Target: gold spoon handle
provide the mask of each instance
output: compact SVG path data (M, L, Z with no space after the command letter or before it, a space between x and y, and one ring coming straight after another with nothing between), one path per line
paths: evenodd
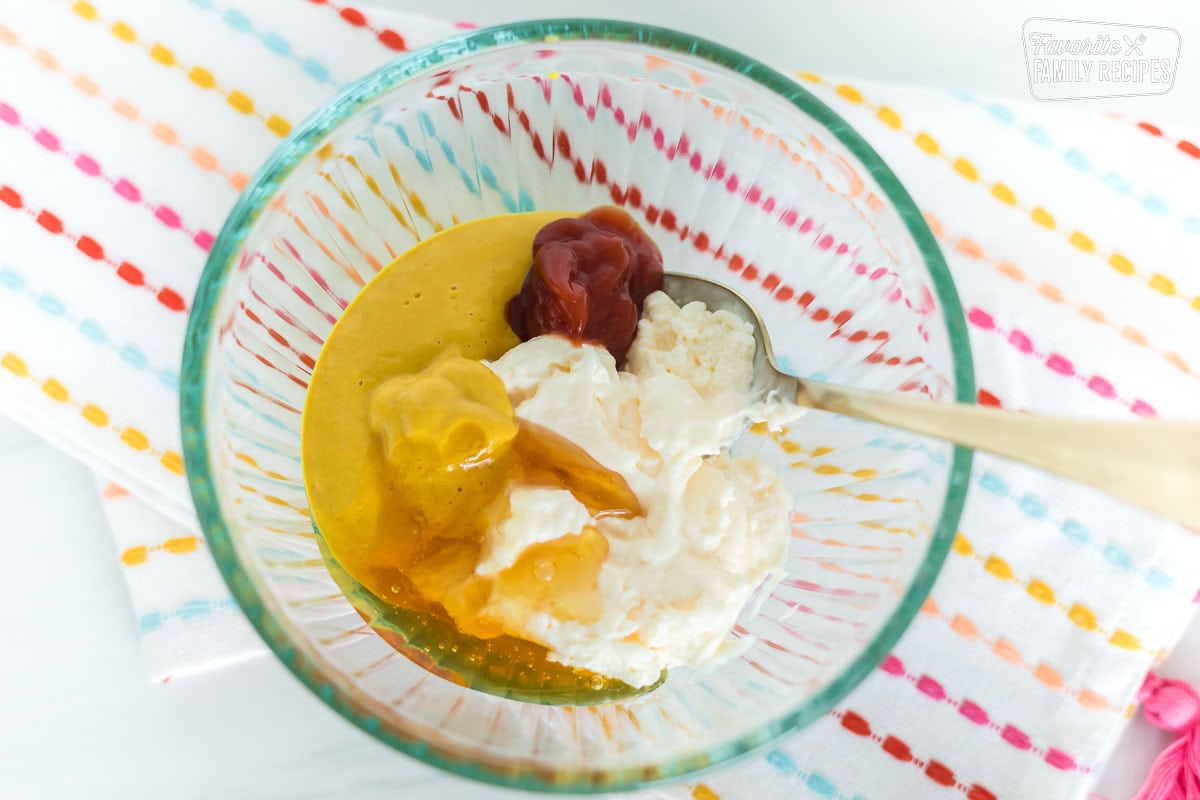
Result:
M796 403L931 436L1018 461L1081 482L1170 518L1200 533L1200 424L1177 421L1095 421L1027 415L958 403L942 403L896 394L846 387L835 387L813 381L799 381Z

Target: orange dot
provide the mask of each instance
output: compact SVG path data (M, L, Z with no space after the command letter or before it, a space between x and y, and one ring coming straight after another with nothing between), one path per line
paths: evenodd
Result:
M1099 710L1104 710L1110 708L1110 705L1105 698L1089 689L1083 689L1078 692L1077 698L1080 704L1088 708Z
M118 99L113 104L114 111L119 115L129 120L134 121L139 119L140 113L137 108L123 99Z
M195 147L189 153L191 160L203 169L213 172L217 167L217 159L212 153L200 147Z
M154 124L151 129L152 134L159 140L168 145L173 145L177 143L179 138L177 133L172 127L160 122Z
M1080 315L1091 321L1101 324L1106 323L1106 316L1101 310L1089 305L1084 305L1079 308Z
M1148 346L1148 341L1142 332L1132 327L1126 326L1121 329L1121 335L1128 340L1141 346Z
M192 536L187 536L169 539L163 542L162 548L168 552L177 554L195 551L198 545L198 541L196 537Z
M1044 663L1039 665L1033 672L1035 678L1045 685L1055 689L1060 689L1064 684L1063 679L1060 673L1052 667Z
M806 72L797 72L796 76L810 83L822 83L822 78L814 73Z
M16 45L19 43L19 39L13 30L2 24L0 24L0 42L9 45Z
M979 638L979 632L975 624L965 617L958 615L952 619L950 625L953 631L965 639L973 640Z
M837 466L826 464L818 465L814 470L815 473L821 475L836 475L841 473L841 469Z
M978 258L982 257L983 252L981 247L972 240L964 237L959 239L955 246L957 250L967 256L973 258Z
M992 645L992 652L1001 659L1012 664L1021 664L1023 661L1020 651L1010 642L1005 639L999 639Z
M33 55L35 62L50 71L57 71L59 67L59 62L52 54L47 51L39 48Z
M76 88L85 94L94 97L99 94L99 88L97 84L84 75L81 74L76 76L73 82Z
M1054 302L1059 303L1064 302L1064 296L1062 292L1058 287L1048 283L1043 283L1038 288L1038 293L1042 296Z

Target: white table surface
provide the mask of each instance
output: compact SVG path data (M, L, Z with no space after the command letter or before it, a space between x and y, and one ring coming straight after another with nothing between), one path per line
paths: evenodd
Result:
M0 798L254 798L416 798L497 800L536 796L496 789L447 776L381 746L327 709L269 656L164 685L149 684L139 660L136 624L90 476L84 468L0 415L0 540L4 555L0 585ZM1200 61L1190 49L1200 41L1200 4L1144 0L1135 6L1114 0L1079 5L1028 0L980 5L948 0L927 0L918 6L877 1L856 3L768 0L718 4L696 0L607 0L603 5L559 0L376 0L381 4L484 22L530 17L598 14L669 25L721 41L771 62L833 74L961 88L1028 99L1019 39L1020 23L1029 16L1053 16L1173 26L1182 33L1184 53L1175 89L1167 96L1108 101L1102 106L1159 122L1200 126ZM1132 724L1097 789L1112 800L1129 797L1168 738L1139 720ZM1194 626L1161 674L1200 683L1200 626Z

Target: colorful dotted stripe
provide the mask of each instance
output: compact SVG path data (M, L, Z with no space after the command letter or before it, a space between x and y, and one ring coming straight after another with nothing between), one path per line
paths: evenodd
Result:
M257 110L256 105L250 97L240 90L223 88L209 69L199 65L188 66L180 63L174 51L162 44L141 39L129 24L121 20L108 20L101 17L93 4L84 0L75 0L70 9L81 19L107 26L108 32L119 41L138 46L145 51L151 60L163 67L183 72L191 84L205 91L212 91L223 96L230 107L241 114L256 116L270 132L282 139L291 131L291 123L277 114L265 114Z
M0 266L0 286L32 301L39 310L52 318L71 324L75 331L89 341L107 348L117 355L123 363L135 370L150 374L166 387L175 392L179 390L179 375L174 367L169 368L154 364L142 350L130 343L119 343L113 340L100 323L89 317L79 317L73 314L67 304L54 295L31 288L25 277L11 268Z
M197 551L199 544L197 537L190 536L167 539L159 544L149 545L138 545L127 548L120 555L121 562L129 567L137 566L146 563L151 555L155 553L172 554L185 554Z
M721 800L720 796L706 784L699 783L686 787L692 800Z
M393 29L376 27L361 11L349 6L339 6L325 0L308 0L315 5L322 5L335 12L340 19L353 27L369 31L380 44L394 52L401 52L408 49L404 37Z
M861 247L837 239L825 231L825 225L809 216L802 217L798 209L782 207L778 200L751 179L740 176L720 159L709 159L682 133L673 141L667 141L667 132L644 110L634 114L615 104L608 86L602 84L599 94L600 107L608 111L615 123L625 127L627 137L632 143L642 129L647 132L656 151L669 162L684 160L693 172L723 187L727 193L738 197L755 209L774 215L779 225L805 236L819 249L832 250L838 255L850 255L854 260ZM932 299L916 305L900 289L900 276L895 270L884 267L871 267L855 259L853 273L873 282L887 277L893 285L888 295L889 302L902 301L908 309L927 316L933 309ZM563 81L571 86L573 101L592 118L598 109L586 103L581 86L564 76ZM782 146L793 162L802 163L823 183L827 183L815 163ZM837 192L847 199L863 221L875 231L875 226L847 193ZM698 96L717 116L724 117L729 111ZM858 191L862 191L861 180L856 178ZM741 117L745 126L752 124L745 117ZM895 255L888 257L895 264Z
M1002 582L1011 583L1024 588L1027 595L1038 603L1056 608L1060 611L1078 628L1100 635L1110 644L1122 650L1150 653L1157 652L1143 645L1139 637L1121 628L1110 631L1101 626L1094 611L1081 603L1067 604L1060 600L1057 592L1040 578L1023 579L1017 576L1008 562L993 554L985 555L977 552L971 542L960 532L953 542L952 550L957 554L974 560L992 577Z
M1012 490L1000 475L989 470L980 470L973 476L976 484L991 495L1004 499L1015 505L1026 518L1050 525L1061 532L1068 541L1093 550L1101 555L1106 563L1122 572L1139 575L1149 587L1160 590L1168 590L1176 586L1176 579L1159 568L1138 565L1128 550L1118 543L1104 541L1093 533L1086 525L1071 517L1056 517L1051 514L1047 503L1032 493L1018 493Z
M861 795L856 793L852 796L844 794L830 778L818 771L799 767L791 756L779 748L768 752L764 759L776 772L799 780L804 787L818 797L830 800L867 800ZM693 791L693 800L719 800L715 794L699 795Z
M145 613L139 619L139 629L142 634L149 634L160 630L174 623L188 623L209 617L219 612L234 610L237 608L233 598L217 600L196 600L185 603L171 611Z
M0 184L0 204L14 211L22 211L48 234L63 237L73 242L77 250L92 261L104 263L113 268L117 277L127 284L151 293L161 305L171 311L181 313L187 311L186 303L180 293L168 287L157 287L146 282L144 271L127 261L117 261L107 255L102 245L94 238L85 234L76 234L66 230L61 219L49 210L36 210L27 206L22 197L15 189L5 184Z
M895 496L884 496L873 492L860 493L850 492L843 487L838 486L822 490L826 493L848 497L861 502L897 504L909 503L918 508L923 507L920 499Z
M1079 230L1069 231L1059 226L1053 214L1043 207L1022 205L1011 188L999 182L990 183L981 177L974 163L963 157L953 157L943 152L938 140L924 131L916 132L906 129L899 114L893 109L868 102L859 90L847 84L833 86L819 76L808 73L798 73L799 77L809 82L831 86L839 97L853 105L861 105L875 112L875 118L887 128L906 134L917 148L928 155L946 163L964 180L989 190L990 197L1002 204L1022 210L1035 225L1058 234L1079 251L1102 259L1120 275L1137 278L1157 293L1189 303L1195 310L1200 311L1200 295L1190 299L1178 293L1174 281L1161 273L1146 274L1139 272L1135 264L1126 256L1118 252L1105 253L1098 249L1093 238Z
M956 700L948 695L942 683L927 674L917 675L906 671L903 662L895 656L888 654L878 668L887 674L905 679L922 695L936 702L943 702L955 708L963 718L978 726L986 728L998 734L1001 739L1014 748L1038 757L1050 766L1063 771L1076 771L1086 774L1091 772L1091 767L1079 765L1075 758L1060 749L1053 747L1037 747L1027 734L1012 724L998 724L979 704L967 699Z
M959 779L951 768L939 760L931 759L922 759L916 756L906 742L894 735L877 733L872 727L868 720L856 711L848 710L843 711L835 710L829 714L839 721L843 729L854 735L868 739L877 744L888 755L899 762L909 764L918 769L931 781L941 786L956 788L970 800L996 800L996 795L978 783L966 784Z
M1041 126L1034 124L1024 125L1017 121L1015 113L1008 107L996 101L979 99L964 91L955 90L948 93L956 99L982 109L993 119L1003 124L1021 130L1027 140L1036 145L1055 152L1072 169L1095 178L1107 189L1117 194L1135 199L1142 209L1157 217L1174 219L1180 222L1186 232L1200 236L1200 217L1193 214L1182 216L1173 212L1165 199L1151 193L1135 191L1131 181L1112 171L1103 172L1093 165L1092 159L1075 147L1061 147L1055 142L1051 133Z
M1147 402L1139 398L1129 398L1121 396L1111 381L1097 374L1088 375L1081 372L1073 360L1059 353L1039 351L1028 334L1017 328L1006 329L998 324L991 314L978 307L970 307L966 314L967 321L977 329L1000 336L1014 349L1026 356L1036 359L1047 369L1057 375L1081 384L1094 394L1106 400L1119 403L1138 416L1151 418L1157 416L1156 410Z
M174 475L180 476L184 475L184 465L182 457L178 452L154 447L144 433L138 429L113 422L106 411L92 403L76 400L65 385L53 377L40 378L33 374L25 360L10 351L0 356L0 368L13 376L26 380L38 386L45 396L56 403L70 406L76 409L82 418L94 427L107 430L115 435L122 444L135 451L152 455L158 464Z
M148 130L155 140L166 146L183 151L196 166L205 171L219 174L237 191L244 190L250 178L244 173L223 168L215 155L205 148L185 143L175 128L162 122L149 119L135 106L125 99L112 96L104 91L98 83L83 73L68 74L63 68L58 57L44 48L29 46L22 42L16 32L0 22L0 44L17 48L25 52L38 65L49 72L62 75L78 91L86 96L103 101L108 108L121 119L141 126Z
M831 547L858 550L866 552L882 552L900 555L904 552L903 548L896 546L888 546L871 543L851 543L843 540L825 538L813 535L804 528L804 524L810 521L806 516L799 514L793 514L791 520L792 524L791 533L792 537ZM865 523L859 522L860 526L870 529L879 529L888 532L903 533L915 539L917 533L910 528L900 529L890 529L877 522Z
M288 509L305 518L310 518L310 509L306 507L297 506L284 499L274 495L268 494L255 487L243 483L239 483L238 488L260 497L265 501L273 505ZM236 502L241 502L240 499Z
M779 302L791 302L801 309L801 313L817 322L830 322L835 328L829 338L844 337L852 343L870 340L884 343L890 339L888 331L846 330L854 315L851 309L834 310L815 304L816 296L812 291L798 289L788 285L775 273L764 274L756 265L737 253L728 253L724 247L713 248L711 238L704 231L679 226L675 213L670 209L660 209L652 204L644 204L640 189L634 185L623 186L608 179L606 165L596 158L588 165L572 154L570 139L565 132L559 130L552 147L571 165L573 174L580 183L591 184L599 183L607 188L614 204L634 209L649 224L688 241L698 250L727 265L730 271L760 286ZM550 168L555 163L554 153L549 151L538 133L532 130L527 112L516 105L511 92L508 98L509 110L527 135L534 154ZM490 115L493 125L504 135L512 139L513 131L505 117L492 110L487 94L462 86L464 91L474 95L482 110ZM904 359L875 353L867 358L868 363L918 363L922 360ZM927 385L913 381L898 388L902 391L920 391L927 394L931 393ZM462 123L462 112L457 100L451 97L446 100L455 119ZM944 376L937 376L940 383L945 381Z
M343 84L332 77L331 70L322 62L310 56L305 56L298 53L287 39L276 33L259 29L247 15L235 8L220 8L210 0L188 0L192 5L216 15L225 26L239 33L250 36L269 52L292 62L316 82L342 89Z
M215 239L211 232L201 229L191 229L184 225L180 215L168 206L147 201L141 189L126 178L115 178L105 175L99 163L91 156L83 153L73 154L63 147L61 137L44 127L35 127L23 121L18 111L10 104L0 100L0 122L23 131L45 151L71 160L77 170L87 176L107 183L120 198L146 209L159 223L172 230L180 231L188 235L191 241L204 252L210 251Z
M926 211L925 218L932 232L955 251L971 259L984 261L1002 276L1016 283L1023 283L1034 289L1039 296L1053 303L1064 305L1089 322L1106 327L1118 333L1127 341L1151 352L1179 371L1194 378L1200 378L1200 373L1193 370L1183 357L1176 352L1156 345L1140 330L1131 326L1115 322L1103 311L1089 304L1078 303L1069 299L1067 292L1059 286L1048 282L1038 282L1028 277L1020 267L1009 262L995 257L984 251L979 244L964 236L955 236L949 233L938 218Z
M1200 159L1200 145L1183 138L1177 138L1167 134L1161 127L1145 121L1140 121L1135 124L1139 130L1172 145L1180 152L1194 159Z
M922 606L921 614L939 619L945 623L950 630L964 640L980 644L1002 661L1027 672L1045 687L1072 697L1083 707L1091 710L1105 712L1123 712L1128 717L1134 713L1136 706L1130 705L1124 709L1111 702L1102 695L1086 687L1080 688L1067 686L1060 670L1045 662L1035 664L1025 658L1018 647L1006 638L989 639L982 634L977 624L963 614L949 614L943 611L931 595Z
M821 458L835 451L833 447L824 445L809 449L804 448L800 443L788 437L792 430L788 426L777 431L771 430L766 423L760 422L752 425L748 428L749 432L756 435L765 435L775 443L781 451L789 455L804 455L804 458L789 463L789 467L796 469L805 469L823 476L846 476L854 479L855 483L876 479L880 477L879 471L872 468L846 468L824 461L816 463L811 459ZM929 485L931 478L923 473L910 471L905 473ZM897 474L893 472L885 473L885 477Z

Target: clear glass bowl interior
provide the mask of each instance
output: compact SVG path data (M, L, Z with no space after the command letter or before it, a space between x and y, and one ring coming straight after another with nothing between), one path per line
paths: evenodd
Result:
M911 200L884 164L844 122L795 84L742 55L670 32L608 21L549 21L475 32L398 61L347 91L294 133L252 183L223 230L202 281L188 330L183 411L187 465L197 508L216 557L238 601L274 651L316 694L370 734L428 762L472 777L523 788L610 792L692 772L732 759L826 712L884 656L922 603L951 542L964 497L970 455L943 443L830 414L809 413L783 434L747 433L734 452L756 454L782 472L797 501L786 578L732 633L747 642L743 655L707 672L674 671L663 688L628 702L574 709L516 702L459 687L402 658L368 628L328 576L315 541L301 478L299 430L307 377L333 323L371 276L423 237L460 222L513 211L625 206L658 242L668 269L728 281L761 309L778 354L794 374L969 403L974 391L961 309L941 257Z

